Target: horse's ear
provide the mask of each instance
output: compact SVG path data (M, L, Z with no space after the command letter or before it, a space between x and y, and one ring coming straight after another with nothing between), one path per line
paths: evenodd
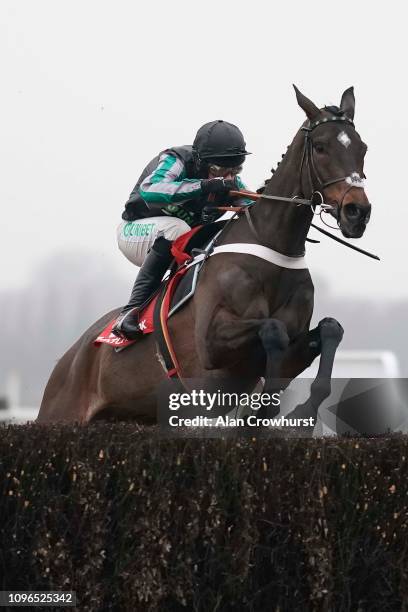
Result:
M354 119L355 106L355 102L354 91L353 87L349 87L351 88L346 89L343 94L341 100L340 108L343 113L352 120Z
M300 90L293 84L296 94L297 101L300 107L303 109L310 121L314 121L320 113L320 111L314 103L300 92Z

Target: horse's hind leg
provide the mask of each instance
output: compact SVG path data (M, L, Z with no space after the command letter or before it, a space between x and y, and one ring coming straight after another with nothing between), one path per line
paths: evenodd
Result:
M98 369L100 349L95 349L92 344L81 339L70 348L57 363L46 386L37 419L37 423L76 422L85 422L89 420L87 416L93 403L100 402L97 394L91 392Z
M334 318L324 318L319 324L314 332L318 331L318 339L314 333L314 340L310 336L311 351L320 349L320 361L317 375L311 386L311 394L307 401L299 405L287 415L287 418L294 419L298 419L311 418L316 419L318 410L323 401L331 394L331 378L335 355L338 347L342 339L344 331L340 324Z

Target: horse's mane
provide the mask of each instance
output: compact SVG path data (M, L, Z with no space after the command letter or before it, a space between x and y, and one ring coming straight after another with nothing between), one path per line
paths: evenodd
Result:
M269 178L267 179L265 179L264 184L259 187L256 191L256 192L260 194L263 193L267 185L270 181L271 179ZM286 155L286 151L285 153L281 155L281 160L277 162L277 167L278 167L285 156ZM271 173L274 174L274 173L276 170L277 169L272 167L271 169ZM289 149L289 146L286 148Z
M337 106L333 105L328 105L330 106L325 105L323 109L324 110L331 113L337 117L344 116L344 112ZM270 181L272 179L268 178L270 179L265 179L264 184L255 191L258 193L263 193L267 185ZM279 166L284 157L285 157L286 153L285 153L281 155L281 160L277 163L277 167ZM276 170L276 168L271 168L271 172L273 175ZM288 146L287 149L289 148Z

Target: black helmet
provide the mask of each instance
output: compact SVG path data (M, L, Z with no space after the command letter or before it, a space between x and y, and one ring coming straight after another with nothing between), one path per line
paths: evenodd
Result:
M228 158L228 166L233 161L240 165L244 160L246 155L249 155L245 148L246 144L242 133L239 128L232 124L222 120L217 120L203 125L198 131L193 143L193 149L200 160L213 161L217 160L218 164L221 158Z

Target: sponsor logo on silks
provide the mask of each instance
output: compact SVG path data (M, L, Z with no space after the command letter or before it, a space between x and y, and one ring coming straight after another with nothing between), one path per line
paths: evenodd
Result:
M146 319L144 319L139 322L139 327L141 331L142 329L142 331L146 329L147 328Z
M129 222L124 225L123 230L123 234L126 238L131 236L135 237L150 236L152 233L156 223Z
M167 214L174 216L183 220L189 224L193 222L194 218L194 214L186 210L180 205L169 204L162 210Z

